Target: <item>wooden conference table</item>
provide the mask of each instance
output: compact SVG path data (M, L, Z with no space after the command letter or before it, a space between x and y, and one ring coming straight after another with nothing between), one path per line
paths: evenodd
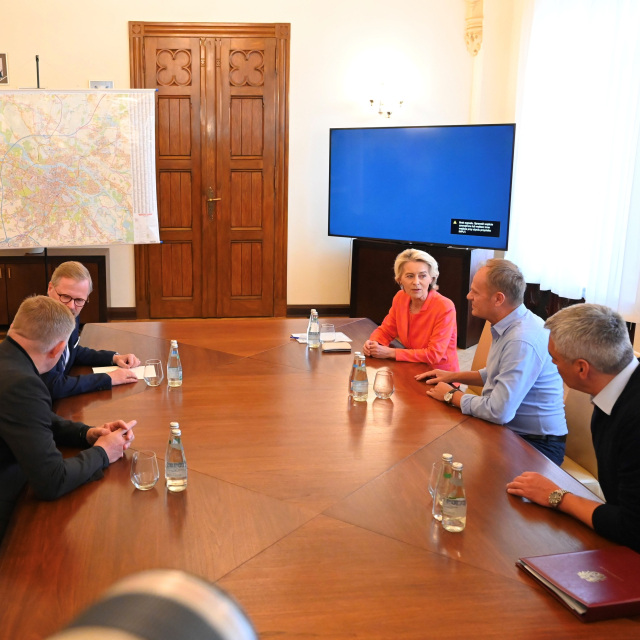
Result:
M189 470L189 485L184 493L168 494L161 480L149 493L135 490L129 479L131 454L108 469L103 480L86 485L53 503L37 501L30 492L22 499L0 551L1 638L44 638L64 625L119 578L149 568L178 568L217 582L243 605L263 638L389 639L394 638L640 638L640 617L583 625L513 565L518 557L606 547L611 544L571 518L508 495L504 485L523 470L541 471L578 495L593 496L511 431L474 419L425 396L425 385L412 377L425 366L367 359L370 381L381 366L394 371L396 391L391 399L354 403L347 400L347 381L352 359L351 354L323 354L289 340L290 332L306 330L306 319L254 319L87 325L82 336L82 345L135 353L142 359L167 357L170 338L179 340L185 382L180 389L150 388L143 382L60 401L58 413L94 425L115 419L138 419L134 449L154 449L162 465L171 420L180 422ZM446 533L431 517L431 501L427 488L431 466L445 450L463 463L469 507L467 529L461 534ZM359 350L375 325L368 320L335 320Z

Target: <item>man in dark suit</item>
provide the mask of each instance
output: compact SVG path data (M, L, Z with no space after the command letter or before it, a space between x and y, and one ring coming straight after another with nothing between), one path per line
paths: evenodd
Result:
M598 467L598 478L606 500L605 504L573 495L540 474L527 471L507 485L508 492L526 498L543 506L556 508L582 521L602 536L640 552L640 366L634 354L625 322L619 314L605 306L593 304L579 304L558 312L544 324L550 331L549 352L567 386L591 395L594 408L591 424L592 436Z
M102 477L102 470L123 456L124 450L130 446L136 421L126 423L121 420L93 428L78 422L64 420L53 413L51 396L40 375L54 367L67 344L68 338L75 325L73 314L63 305L45 296L28 297L21 305L5 339L0 345L0 540L4 534L17 498L27 482L38 496L45 500L54 500L89 480ZM72 458L64 459L55 444L87 449Z
M92 281L89 272L81 263L69 261L61 264L53 273L48 289L48 296L67 306L75 317L75 328L71 334L68 344L56 366L50 371L44 374L42 378L50 392L53 400L92 391L108 389L115 385L137 382L137 377L130 369L139 365L141 361L133 354L121 355L112 351L99 351L79 346L79 316L92 290ZM109 373L89 374L70 377L69 372L74 365L97 367L117 365L118 369Z

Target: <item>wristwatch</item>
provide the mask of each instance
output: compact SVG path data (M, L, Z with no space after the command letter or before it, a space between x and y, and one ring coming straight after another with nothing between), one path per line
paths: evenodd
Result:
M114 357L118 355L121 355L117 352L116 351L112 357L112 365L115 365L116 364L114 360Z
M549 503L552 508L558 508L564 497L564 495L572 492L562 489L556 489L550 494L548 499Z
M454 393L460 390L457 388L452 386L451 391L447 392L444 396L444 400L447 404L452 405L453 405L452 400Z

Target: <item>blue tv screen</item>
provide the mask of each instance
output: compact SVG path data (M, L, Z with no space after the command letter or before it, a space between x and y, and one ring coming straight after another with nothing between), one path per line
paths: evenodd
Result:
M481 125L332 129L330 130L329 235L359 238L432 244L468 248L507 250L515 131L515 124Z

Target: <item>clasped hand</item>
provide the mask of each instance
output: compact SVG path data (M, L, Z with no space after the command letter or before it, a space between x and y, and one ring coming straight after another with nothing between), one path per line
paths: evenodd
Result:
M363 348L364 354L367 356L384 359L395 359L395 349L387 346L380 345L377 341L368 340L364 343Z
M135 437L133 432L133 428L137 423L136 419L129 422L118 420L117 421L106 423L99 427L90 428L87 432L86 438L89 444L93 446L101 446L107 454L110 463L114 462L122 457L125 450L129 448Z

